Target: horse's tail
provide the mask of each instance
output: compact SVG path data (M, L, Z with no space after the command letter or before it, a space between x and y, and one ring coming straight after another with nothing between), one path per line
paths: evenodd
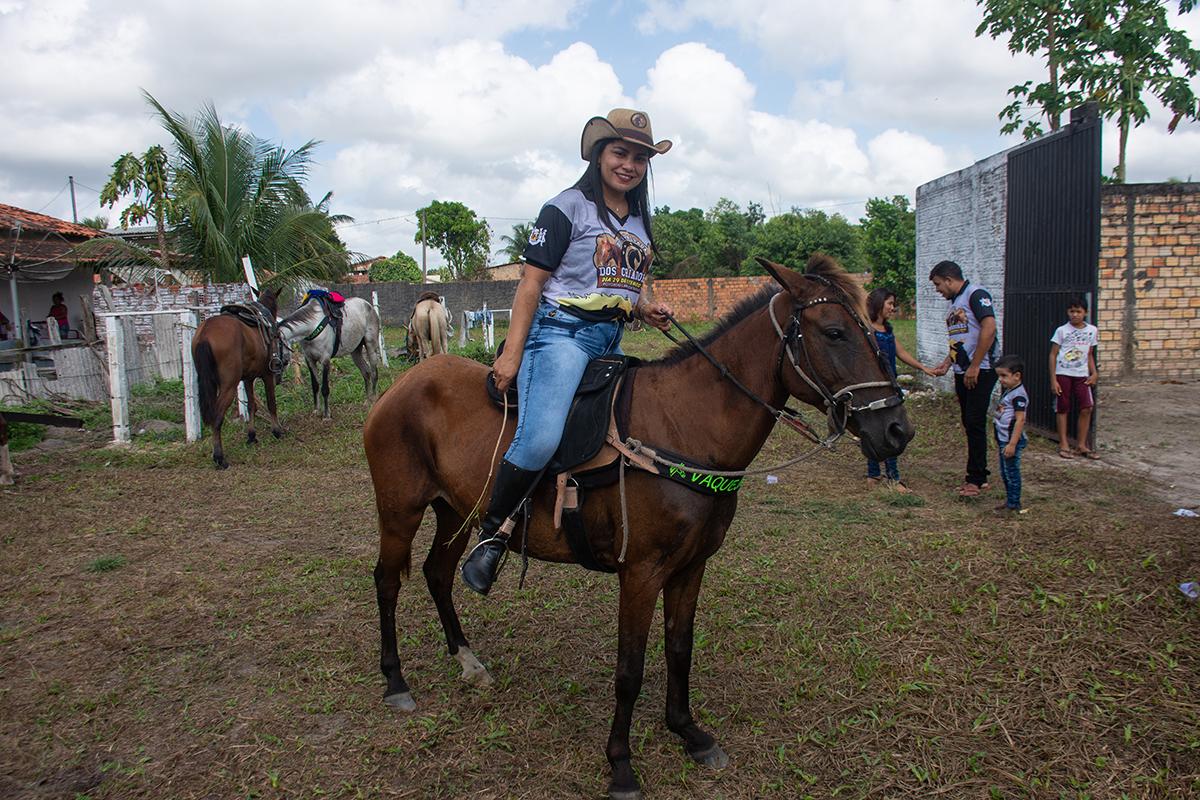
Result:
M445 319L440 307L429 309L427 316L431 346L431 352L436 354L445 352L444 343L446 332L446 324Z
M219 386L219 378L216 360L210 344L207 340L203 340L193 346L193 359L197 373L199 401L202 421L212 427L216 427L217 420L216 403Z

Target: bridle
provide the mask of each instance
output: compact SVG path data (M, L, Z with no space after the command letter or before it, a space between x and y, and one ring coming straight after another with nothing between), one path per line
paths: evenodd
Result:
M839 287L821 276L807 274L806 277L820 282L828 289L828 293L795 306L787 319L786 329L780 325L775 309L775 300L781 295L789 295L786 291L778 292L768 303L769 318L782 344L776 371L782 377L784 358L806 384L823 398L831 436L823 440L814 433L797 410L785 406L778 410L746 386L712 355L671 316L670 321L687 339L718 371L721 375L778 421L785 422L811 439L828 447L844 433L851 414L864 411L877 411L903 404L903 394L894 376L886 381L871 381L848 385L834 392L816 375L801 327L803 312L817 305L835 303L843 307L864 335L885 375L891 375L890 367L878 347L875 337ZM887 397L854 406L854 391L880 387L890 387L894 392ZM679 342L672 335L664 332L672 341ZM801 366L801 354L808 370Z
M844 292L822 276L806 275L805 277L820 282L833 292L819 296L793 307L785 330L780 324L775 311L775 298L788 292L779 292L768 304L769 317L782 345L777 370L782 372L785 355L792 368L801 379L822 397L831 423L839 432L843 432L850 415L859 412L881 410L903 404L903 394L884 357L873 333L845 297ZM843 307L865 337L883 373L890 376L889 380L864 382L848 385L834 392L816 375L801 327L801 318L805 310L818 305L835 303ZM886 397L858 405L854 405L854 391L881 387L890 387L894 392ZM808 371L801 366L799 355L802 355Z

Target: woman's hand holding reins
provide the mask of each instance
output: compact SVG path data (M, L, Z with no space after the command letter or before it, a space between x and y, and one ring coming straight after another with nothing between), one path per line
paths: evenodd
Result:
M503 394L514 381L519 371L521 360L521 351L515 349L511 351L507 348L495 359L492 369L495 384L498 391Z
M669 329L673 312L670 306L665 303L645 303L638 306L638 316L646 323L660 330L665 331Z

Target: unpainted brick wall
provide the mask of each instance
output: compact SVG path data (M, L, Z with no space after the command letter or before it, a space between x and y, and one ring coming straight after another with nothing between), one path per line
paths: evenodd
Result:
M1134 184L1105 186L1102 191L1098 306L1096 317L1100 332L1101 374L1171 378L1200 378L1200 240L1200 183L1175 184Z

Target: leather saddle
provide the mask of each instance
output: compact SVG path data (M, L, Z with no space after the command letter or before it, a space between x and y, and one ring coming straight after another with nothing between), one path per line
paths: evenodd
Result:
M275 319L273 314L263 305L255 300L244 304L233 304L225 305L220 308L220 313L233 316L248 326L258 329L274 330L275 324Z

